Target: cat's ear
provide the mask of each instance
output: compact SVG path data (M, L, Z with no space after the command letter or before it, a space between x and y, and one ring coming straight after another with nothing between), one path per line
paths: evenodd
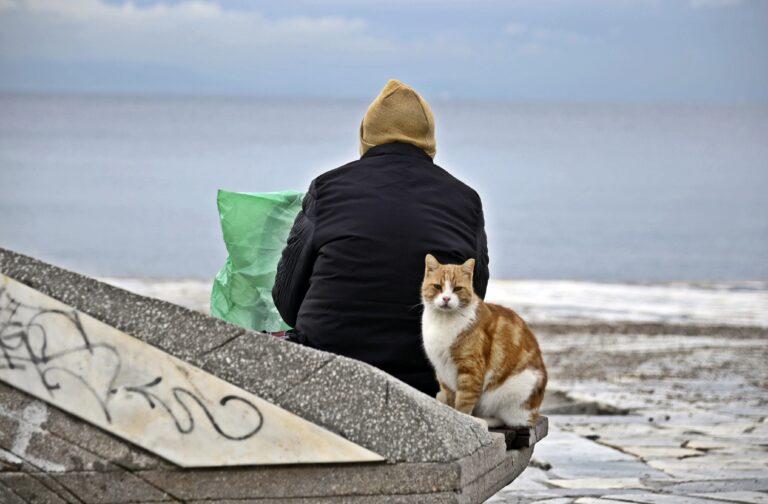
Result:
M462 264L461 268L464 273L471 277L474 271L475 263L475 259L471 258L466 261L466 262Z
M425 263L427 271L433 271L437 269L440 265L440 264L435 257L431 254L427 254L425 259Z

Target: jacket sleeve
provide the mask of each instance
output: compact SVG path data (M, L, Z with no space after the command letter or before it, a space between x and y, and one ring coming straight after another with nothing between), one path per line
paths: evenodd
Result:
M314 181L302 200L302 209L297 215L289 235L288 240L278 264L272 295L275 305L283 320L292 327L296 326L298 312L308 290L316 254L314 247L314 215L316 197Z
M489 277L489 259L487 245L487 238L485 230L485 224L482 206L478 196L479 214L476 243L476 255L475 253L476 262L473 286L477 294L481 299L485 298Z

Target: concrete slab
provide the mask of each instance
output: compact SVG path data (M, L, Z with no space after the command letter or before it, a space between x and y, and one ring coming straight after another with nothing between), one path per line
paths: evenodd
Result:
M44 474L32 474L16 472L14 473L0 473L0 488L5 488L9 493L19 497L24 503L49 504L66 504L72 502L78 502L77 497L71 492L53 479L50 475Z
M0 273L0 331L3 335L3 353L0 379L14 387L183 467L216 467L230 465L361 462L382 461L382 457L339 436L194 366L10 278ZM47 417L47 409L40 409L38 423Z
M750 491L735 491L733 492L709 493L693 494L691 495L707 498L720 500L730 502L750 504L768 504L768 494Z
M26 492L35 485L47 489L50 501L106 502L131 501L172 502L176 501L301 502L439 502L480 503L512 481L527 466L533 447L507 451L504 436L487 432L477 423L371 366L252 332L163 301L147 298L0 248L0 271L17 281L273 403L282 408L386 458L385 463L181 469L23 393L13 388L0 385L1 422L6 422L15 434L0 437L0 449L22 460L22 464L3 463L12 471L0 473L0 486L25 500L32 499ZM16 442L22 423L31 433L26 444ZM47 411L47 417L24 418L24 410Z
M713 504L717 501L702 498L687 496L673 495L654 493L642 493L638 494L632 493L633 494L607 495L604 498L640 504Z
M571 479L549 479L548 483L559 488L576 489L616 489L639 488L645 488L640 479L636 478L593 478Z
M626 504L626 501L622 501L610 499L603 498L587 497L581 497L573 501L577 504Z
M768 478L751 478L747 479L709 479L694 481L685 481L666 486L664 486L664 490L671 493L682 494L707 493L728 493L738 491L768 492Z

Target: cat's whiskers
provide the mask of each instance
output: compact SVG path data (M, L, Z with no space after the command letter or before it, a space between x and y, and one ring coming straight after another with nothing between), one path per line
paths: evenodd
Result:
M437 398L461 412L482 417L511 426L530 425L536 421L547 381L547 373L537 341L527 324L512 310L499 305L487 304L475 294L473 287L473 258L460 265L442 265L431 255L427 255L424 281L422 285L422 299L424 307L422 319L422 336L425 352L433 365L441 390Z

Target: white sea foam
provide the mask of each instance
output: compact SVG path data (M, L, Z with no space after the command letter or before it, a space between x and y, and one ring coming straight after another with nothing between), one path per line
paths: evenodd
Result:
M768 327L768 282L629 284L618 284L569 281L517 280L491 280L486 297L487 301L511 307L520 313L526 320L534 322L561 322L565 323L601 321L661 322L668 323L757 326Z
M768 281L715 283L616 284L575 281L521 280L490 280L486 300L513 308L529 322L584 323L597 321L614 322L621 321L768 327ZM207 313L212 280L194 279L161 279L107 278L107 282L138 293L166 300Z

